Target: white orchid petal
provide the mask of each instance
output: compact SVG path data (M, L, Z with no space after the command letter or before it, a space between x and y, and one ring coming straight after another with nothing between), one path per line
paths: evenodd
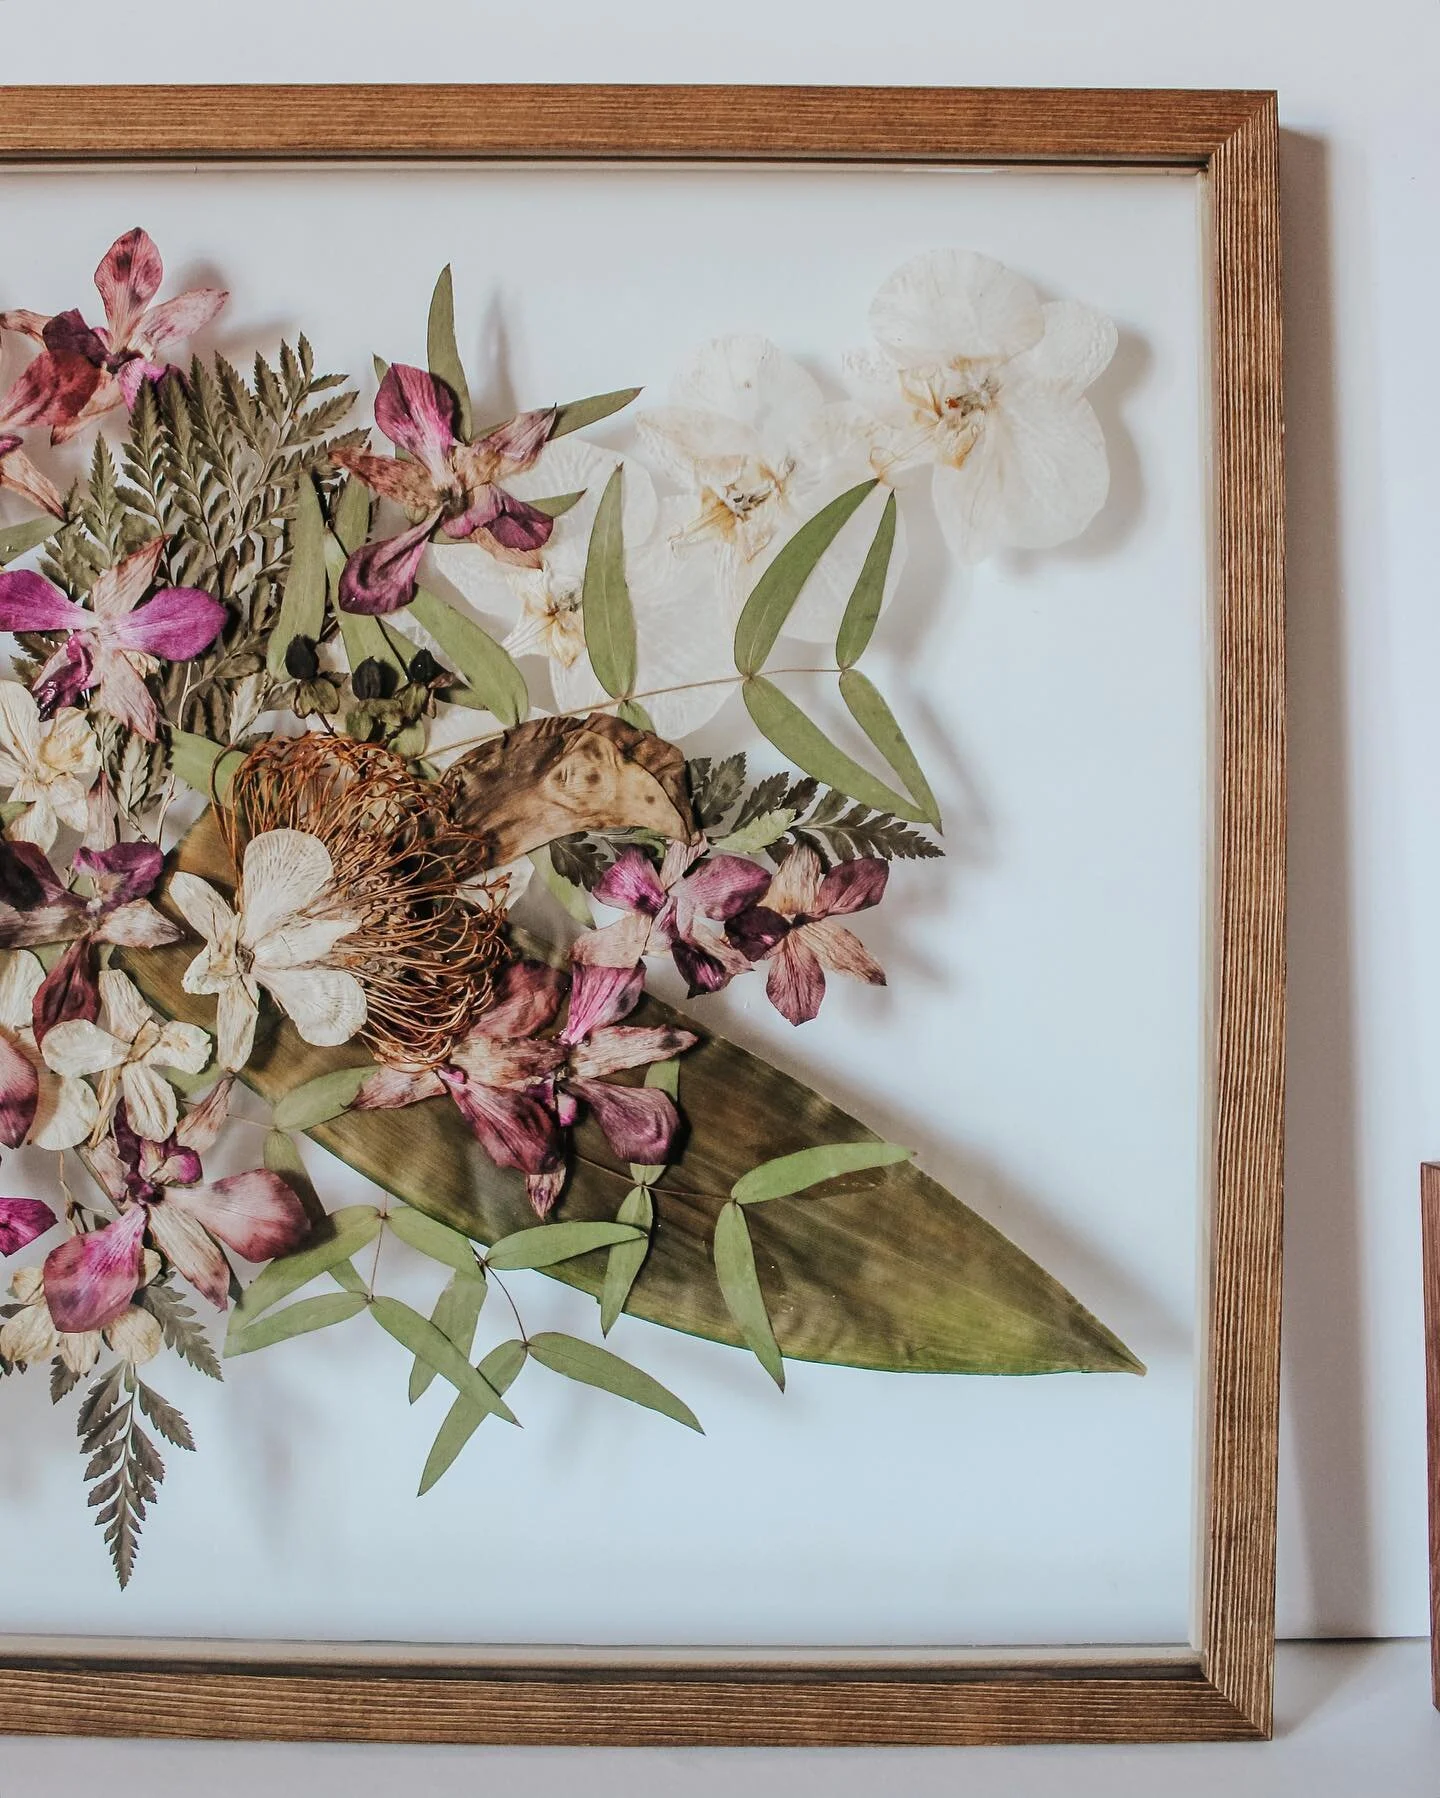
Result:
M100 766L99 746L85 715L72 708L61 708L43 729L40 741L39 760L54 777L70 776L83 780L87 788Z
M637 437L651 462L679 484L693 490L705 484L709 473L728 464L740 465L760 458L763 448L755 432L739 420L714 412L668 406L639 413L636 420Z
M227 983L219 992L217 1004L216 1040L219 1065L225 1069L238 1071L244 1067L251 1053L259 1012L258 999L244 980L236 979Z
M1043 339L1010 362L1005 372L1007 384L1018 379L1045 384L1062 397L1077 398L1102 374L1113 358L1119 340L1115 323L1096 309L1075 300L1048 303L1042 307L1045 326Z
M122 1068L120 1083L130 1124L141 1137L154 1142L165 1142L175 1130L178 1114L174 1089L154 1068L140 1063L132 1063Z
M321 898L333 880L333 865L328 851L318 838L298 830L285 829L261 833L249 841L244 852L241 887L241 941L253 947L261 942L269 933Z
M41 796L32 800L26 810L8 826L8 835L14 840L28 843L48 852L58 834L59 822L55 811L47 797Z
M878 291L870 310L871 331L899 368L908 368L1011 357L1039 342L1045 326L1039 301L1031 282L994 259L966 250L950 249L923 253L894 272Z
M129 976L117 969L105 969L99 974L98 983L101 1000L101 1020L104 1028L128 1044L133 1043L145 1026L152 1021L153 1012Z
M0 976L0 1027L16 1032L27 1031L33 1028L33 1001L46 975L43 966L31 950L16 950L9 955Z
M338 942L357 928L360 920L355 915L342 915L293 923L271 931L254 944L253 965L256 978L264 982L271 971L309 967L325 961Z
M235 928L235 915L230 905L208 881L187 872L178 872L171 876L168 889L169 896L192 930L211 944L220 943Z
M16 681L0 681L0 751L21 769L32 770L38 758L41 736L41 728L37 703L27 688Z
M678 407L697 408L733 416L765 438L777 421L795 419L822 406L823 397L816 379L768 338L755 334L736 334L714 339L699 348L678 373L672 385L672 399Z
M36 1115L28 1140L36 1146L51 1150L67 1149L78 1145L90 1134L98 1115L98 1100L93 1090L84 1080L58 1076L45 1069L40 1073Z
M123 1040L91 1022L76 1018L56 1024L45 1035L42 1052L46 1064L53 1072L65 1076L80 1077L123 1065L129 1054L131 1046L130 1039Z
M360 982L344 970L310 967L269 969L258 976L293 1022L302 1039L317 1046L337 1046L348 1041L365 1025L366 1001Z
M202 1027L170 1021L164 1025L159 1037L143 1058L144 1064L192 1075L203 1071L210 1059L210 1036Z

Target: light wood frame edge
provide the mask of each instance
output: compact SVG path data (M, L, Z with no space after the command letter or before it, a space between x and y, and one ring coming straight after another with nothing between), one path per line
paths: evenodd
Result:
M562 1673L524 1665L444 1675L429 1669L165 1662L127 1668L99 1659L7 1657L0 1646L0 1730L61 1734L599 1744L750 1744L967 1743L1256 1739L1271 1733L1281 1237L1284 980L1284 726L1282 454L1276 105L1274 94L1182 91L713 88L0 88L0 164L48 161L635 158L1065 163L1193 168L1209 174L1213 313L1217 796L1216 800L1215 1145L1207 1320L1210 1352L1199 1665L1008 1666L976 1672L590 1665Z

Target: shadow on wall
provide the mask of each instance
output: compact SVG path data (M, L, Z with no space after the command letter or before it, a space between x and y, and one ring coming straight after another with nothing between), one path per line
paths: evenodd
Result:
M1285 300L1289 770L1289 1006L1279 1631L1355 1636L1372 1625L1371 1496L1366 1467L1365 1352L1362 1312L1352 945L1345 639L1341 584L1329 156L1324 140L1282 131L1280 156Z

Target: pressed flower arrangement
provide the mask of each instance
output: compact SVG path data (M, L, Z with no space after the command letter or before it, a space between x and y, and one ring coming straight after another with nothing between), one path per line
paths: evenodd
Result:
M1079 301L1042 304L1026 279L973 252L930 252L896 271L870 310L878 351L853 358L842 402L764 338L727 337L697 353L658 408L631 387L478 425L456 343L449 271L431 296L425 364L379 364L373 432L353 426L345 378L318 375L304 338L245 378L219 355L169 361L225 304L209 289L166 300L156 245L138 229L114 243L95 274L106 323L11 310L0 327L40 345L0 402L0 486L40 513L0 530L0 627L14 634L13 679L1 683L0 1143L53 1152L62 1202L0 1197L0 1254L18 1259L0 1315L0 1375L49 1366L53 1399L77 1398L85 1481L123 1585L165 1468L152 1434L190 1450L191 1432L148 1371L166 1351L219 1378L211 1320L225 1314L223 1355L247 1354L367 1315L405 1351L412 1403L438 1377L455 1395L420 1479L433 1486L486 1419L516 1422L512 1388L530 1364L700 1427L681 1397L597 1340L528 1329L504 1276L536 1268L594 1294L604 1337L625 1312L748 1349L782 1388L786 1355L901 1372L1140 1371L1132 1354L1048 1274L855 1118L708 1028L706 998L747 980L796 1028L846 999L828 980L885 984L863 917L941 853L938 806L898 719L860 664L902 574L906 510L929 503L957 556L1051 547L1082 532L1107 495L1106 447L1085 393L1114 353L1114 327ZM700 757L686 743L736 692L778 769L750 779L745 750ZM447 1284L428 1318L376 1283L387 1237L443 1266ZM303 1131L376 1184L375 1202L327 1212L298 1155ZM65 495L37 457L93 427L88 477ZM211 1178L204 1162L255 1121L266 1125L256 1167ZM864 759L835 744L804 695L838 692ZM634 410L633 456L590 443L583 432ZM673 963L690 997L682 1014L648 990L659 965ZM506 1326L481 1353L482 1311Z

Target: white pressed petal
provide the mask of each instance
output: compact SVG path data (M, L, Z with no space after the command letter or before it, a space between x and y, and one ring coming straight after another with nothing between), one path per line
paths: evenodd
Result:
M677 407L703 409L734 417L764 436L776 415L792 418L817 408L824 402L821 390L814 378L772 341L757 334L737 334L714 339L699 348L678 373L672 385L672 400Z
M14 681L0 681L0 752L13 764L26 771L32 770L38 760L41 731L37 704L27 688Z
M263 982L270 971L305 968L323 963L339 941L356 929L360 920L355 915L341 915L292 923L272 930L254 945L253 966L256 977Z
M36 1116L27 1140L36 1146L51 1150L61 1150L76 1146L89 1136L98 1116L98 1100L92 1088L82 1079L58 1076L43 1068L40 1072Z
M85 1019L71 1019L55 1025L45 1034L42 1051L47 1066L57 1074L75 1077L98 1073L102 1070L120 1066L127 1058L131 1045L129 1039L121 1039Z
M239 978L222 955L218 954L212 945L207 944L189 963L182 978L182 990L193 995L206 995L219 993Z
M15 950L9 955L0 974L0 1026L15 1032L27 1031L33 1028L33 1004L35 996L44 980L44 969L37 956L29 950Z
M144 1027L152 1018L151 1009L129 976L117 969L105 969L99 974L98 983L101 1001L101 1020L104 1028L126 1043L133 1043Z
M75 776L61 773L50 782L48 796L50 805L61 821L73 830L83 833L89 821L88 786Z
M244 854L241 887L241 941L253 948L275 929L321 898L333 879L333 865L328 851L318 838L297 830L284 829L262 833L249 841Z
M59 1339L44 1303L27 1302L20 1311L0 1324L0 1355L15 1365L27 1365L48 1358L55 1353Z
M1115 323L1096 309L1077 301L1050 302L1042 307L1045 329L1041 341L1015 359L1005 372L1007 384L1021 379L1045 384L1064 397L1078 398L1103 372L1113 358L1119 339Z
M164 1345L163 1329L156 1317L143 1307L131 1305L106 1327L104 1334L111 1348L133 1366L142 1365L156 1358Z
M178 1115L174 1090L154 1068L143 1063L129 1063L121 1071L120 1082L130 1124L141 1137L154 1142L166 1142L175 1129Z
M337 1046L348 1041L365 1025L366 1001L360 982L342 970L310 967L299 969L270 969L260 974L263 984L293 1021L302 1039L316 1046Z
M656 408L636 416L637 438L650 461L679 484L694 490L711 479L716 471L761 457L762 446L755 432L739 420L717 413L690 408Z
M58 833L58 821L56 813L47 796L39 795L30 800L27 810L14 819L7 829L12 840L26 842L48 852ZM12 797L20 798L21 789L18 784Z
M899 368L944 364L960 359L1008 358L1038 342L1044 329L1040 304L1031 282L995 260L970 251L953 249L928 252L900 266L881 287L869 309L872 333Z
M170 1021L164 1025L158 1039L142 1058L146 1065L173 1069L186 1074L198 1074L206 1067L210 1056L210 1036L202 1027Z
M222 1068L239 1071L249 1059L259 1013L258 1000L244 981L237 979L226 983L218 995L216 1035L218 1060Z
M87 788L100 767L99 745L84 714L72 708L61 708L43 729L39 741L38 762L54 776L69 776L82 780Z
M649 535L654 525L657 499L649 472L636 461L595 445L574 433L547 442L533 467L506 480L505 488L520 499L535 500L577 492L585 496L558 518L544 557L548 560L553 550L588 541L591 525L606 486L616 466L622 464L622 527L627 541L638 541Z
M213 944L221 941L234 926L236 916L229 904L208 881L187 872L178 872L171 876L168 890L170 898L195 933ZM192 991L204 989L186 988Z

